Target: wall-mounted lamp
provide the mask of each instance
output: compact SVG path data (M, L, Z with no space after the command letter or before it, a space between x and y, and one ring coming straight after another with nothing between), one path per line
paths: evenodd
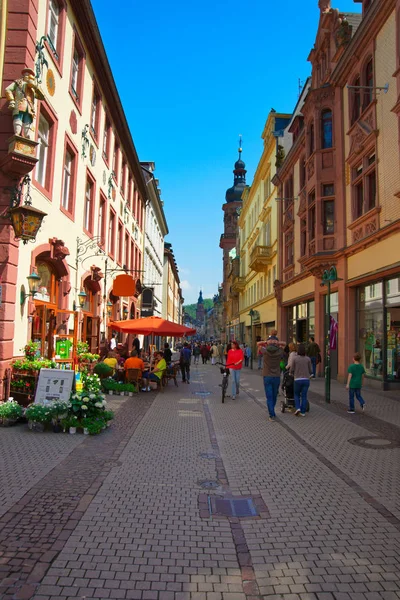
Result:
M123 315L124 319L126 319L128 315L128 309L125 305L123 308Z
M23 288L21 291L20 299L20 303L22 306L25 302L26 298L30 297L34 298L34 297L38 290L38 286L41 280L40 276L36 273L32 271L32 273L27 277L29 289L30 294L26 294Z
M6 216L10 218L16 239L21 239L25 245L29 241L35 241L43 219L47 214L33 207L30 192L30 178L27 174L19 184L9 189L11 195L10 202L10 207ZM27 188L23 205L21 202L24 196L24 186Z
M87 295L83 290L78 294L79 307L80 305L81 309L84 307L86 301Z
M107 316L110 317L111 317L113 305L110 301L108 301L106 307L107 305Z

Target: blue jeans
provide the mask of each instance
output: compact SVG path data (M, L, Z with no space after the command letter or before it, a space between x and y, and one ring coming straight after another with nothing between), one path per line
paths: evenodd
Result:
M280 377L264 376L264 386L267 402L267 406L270 417L276 417L275 411L275 407L277 399L277 395L279 390L280 381Z
M305 414L307 406L307 394L310 384L309 380L303 379L299 380L294 380L294 389L295 409L300 410L301 414Z
M365 403L361 395L361 388L349 388L349 410L354 411L355 409L354 395L355 395L360 404L361 408Z
M313 356L311 357L310 358L312 366L312 372L315 379L316 376L316 371L317 361L317 357Z
M230 372L232 376L232 395L233 399L239 392L240 376L241 371L239 370L235 370L231 369Z

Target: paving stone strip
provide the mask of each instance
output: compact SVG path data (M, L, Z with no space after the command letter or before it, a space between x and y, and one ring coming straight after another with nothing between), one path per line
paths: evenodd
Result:
M231 530L241 574L243 591L247 600L257 600L262 598L257 582L250 553L247 544L245 534L240 519L233 517L227 517ZM203 408L209 433L212 448L218 457L215 460L218 481L222 484L225 495L231 495L228 478L223 461L220 456L220 451L216 434L212 420L210 409L205 400L203 400ZM203 513L207 505L206 494L199 495L199 503L203 508Z
M127 399L119 409L111 429L98 436L89 436L47 475L37 483L0 518L0 599L5 600L30 600L47 571L62 549L107 476L118 460L128 441L154 401L155 394L149 394L138 399Z

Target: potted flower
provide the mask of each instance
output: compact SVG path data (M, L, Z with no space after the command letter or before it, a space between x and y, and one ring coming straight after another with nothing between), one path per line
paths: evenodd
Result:
M98 419L91 419L87 424L86 428L89 435L96 435L100 433L102 433L101 432L103 428L104 422Z
M10 398L8 401L0 404L0 424L4 426L9 426L15 424L20 417L22 417L22 408L17 402Z
M61 420L61 425L63 428L63 432L69 431L70 434L76 434L77 427L79 426L79 422L78 418L74 415L68 415L67 417Z
M102 387L105 392L113 396L116 388L116 384L117 382L111 378L107 378L101 380Z
M41 404L35 403L28 406L25 412L25 416L28 421L28 427L33 431L40 432L44 431L45 425L50 422L52 417L51 410L49 406L45 406Z
M89 429L88 429L93 421L93 419L88 417L86 417L81 420L81 425L83 428L83 433L86 435L90 434L89 433Z
M23 351L25 356L27 360L33 360L38 356L39 352L39 344L35 342L31 341L29 341L24 347Z
M70 402L56 401L51 406L51 408L53 432L57 433L62 431L61 421L68 417L68 412L71 406Z

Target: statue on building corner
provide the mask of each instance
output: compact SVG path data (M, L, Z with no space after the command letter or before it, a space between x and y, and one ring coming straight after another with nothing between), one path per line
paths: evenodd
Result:
M29 68L24 68L21 73L21 78L16 80L5 89L5 97L9 102L8 106L13 115L13 128L16 135L30 139L31 130L31 126L36 113L35 108L35 99L43 100L45 96L36 83L35 74L33 70Z
M319 0L318 5L320 9L321 13L321 14L330 12L331 8L331 0Z

